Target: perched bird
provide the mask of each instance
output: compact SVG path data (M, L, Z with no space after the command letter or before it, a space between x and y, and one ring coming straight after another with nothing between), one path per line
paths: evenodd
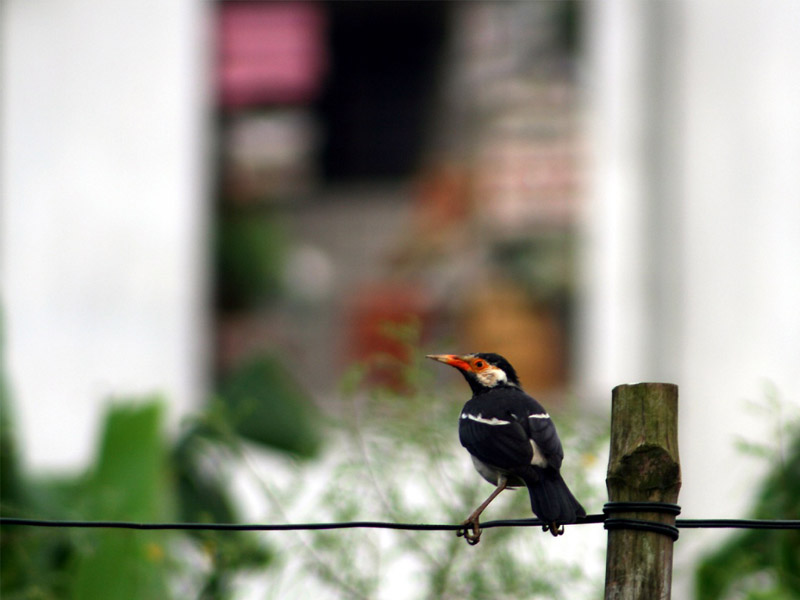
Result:
M430 355L426 357L457 368L466 379L473 393L472 397L464 406L459 417L459 439L471 455L474 466L482 477L496 486L495 490L463 523L464 528L459 532L471 544L477 544L480 537L479 516L505 487L527 486L533 512L554 536L562 534L564 524L574 523L578 517L585 516L585 511L569 490L560 473L563 456L563 449L554 424L542 405L522 390L516 372L505 358L493 353Z

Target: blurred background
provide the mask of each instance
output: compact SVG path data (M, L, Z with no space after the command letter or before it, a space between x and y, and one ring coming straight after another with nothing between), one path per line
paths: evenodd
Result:
M800 488L791 489L780 469L798 468L796 424L800 390L800 7L789 0L709 2L199 2L40 3L9 0L2 4L1 250L3 389L3 514L50 517L281 521L345 516L458 520L474 487L440 499L388 459L432 454L457 479L476 479L456 441L455 418L468 393L462 381L418 360L428 352L499 351L515 365L526 389L548 406L578 451L567 451L590 513L600 512L604 498L604 448L612 386L635 381L667 381L679 384L684 518L800 517ZM328 548L355 564L336 539L296 538L291 551L257 538L237 539L240 555L219 538L164 543L158 536L137 546L149 577L129 566L125 598L164 590L179 597L290 597L313 590L322 597L595 597L603 572L604 531L595 527L571 528L555 559L580 566L559 572L560 582L578 582L568 596L552 581L510 588L518 573L446 585L451 561L420 579L428 543L377 536L373 543L385 556L369 580L324 557ZM734 565L742 541L721 533L687 530L676 547L675 598L722 598L751 588L800 592L795 567L719 568L711 549L728 551L722 564ZM100 550L121 542L110 539L16 540L7 530L3 590L25 596L36 568L77 572L41 588L84 598L110 584L92 580ZM391 474L398 482L373 505L337 505L319 486L354 494L366 462L348 450L354 423L365 447L384 453L369 477ZM153 500L131 506L105 498L136 471L140 486L117 494ZM440 553L469 564L468 549L448 544ZM524 500L507 515L527 517ZM443 424L424 438L426 420ZM170 560L184 565L176 583ZM151 460L127 464L138 451Z

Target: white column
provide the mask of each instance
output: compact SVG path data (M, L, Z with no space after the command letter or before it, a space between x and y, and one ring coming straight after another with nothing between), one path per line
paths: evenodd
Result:
M206 189L205 138L207 37L203 3L196 0L96 2L87 0L47 3L11 0L2 4L2 131L0 139L3 207L0 240L6 365L16 420L26 460L34 467L58 468L82 466L93 451L102 406L109 398L156 393L165 397L172 420L195 403L203 387Z
M680 349L681 393L681 453L685 467L682 500L686 516L741 517L751 507L758 486L771 462L737 452L734 444L740 439L777 447L776 428L800 403L800 143L800 4L789 1L759 3L739 0L731 3L687 3L683 37L682 88L685 117L680 140L684 169L682 202L685 244L681 250L684 280L683 315L684 339ZM773 387L783 405L783 412L748 408L752 401L764 405ZM703 536L705 548L722 535L718 533Z
M613 384L646 380L666 380L680 384L680 448L684 482L680 497L684 517L743 517L770 462L743 455L735 446L738 439L774 446L781 413L749 410L749 402L763 403L773 389L783 403L783 412L797 414L800 392L800 112L800 5L791 1L755 1L647 3L614 0L589 4L588 67L593 179L586 220L584 323L580 382L604 406ZM689 577L700 552L725 533L698 531L684 534L676 549L676 597L691 598Z
M588 163L589 181L587 207L584 217L582 259L583 339L579 349L580 384L587 395L601 402L608 401L613 384L643 380L650 364L648 340L651 330L648 286L650 274L648 270L651 253L648 225L651 180L647 179L649 143L647 134L653 108L648 102L648 76L654 50L653 40L647 37L647 19L651 9L649 3L621 0L587 4L587 59L589 159Z

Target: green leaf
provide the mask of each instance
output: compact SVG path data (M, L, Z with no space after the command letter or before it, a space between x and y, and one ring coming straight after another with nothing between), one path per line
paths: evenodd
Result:
M311 457L319 450L320 438L316 420L317 415L309 397L275 357L266 355L253 359L221 382L218 395L228 408L234 429L242 436L252 441L303 457Z
M800 532L793 530L755 530L735 534L724 544L700 563L695 576L696 597L701 600L719 600L730 597L782 599L800 597L800 554L797 550L800 546ZM796 430L785 463L777 464L762 484L757 501L751 515L755 519L800 519L800 431ZM768 595L751 590L753 579L763 591L765 577L773 582Z
M106 520L156 521L164 517L164 491L167 481L165 448L161 432L162 409L160 404L154 401L144 404L117 404L109 410L94 472L89 476L85 489L89 510L87 518ZM113 530L98 530L88 537L83 551L77 558L71 596L76 599L99 598L131 599L138 598L163 598L168 596L166 554L167 533L161 532L148 532Z
M286 242L281 229L272 219L260 214L225 216L219 220L216 233L215 266L217 281L217 303L222 309L233 310L251 308L276 297L281 292L281 282Z

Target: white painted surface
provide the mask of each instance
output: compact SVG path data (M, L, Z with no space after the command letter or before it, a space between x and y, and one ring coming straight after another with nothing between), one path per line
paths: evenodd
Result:
M173 419L195 402L203 385L199 369L204 343L200 312L204 286L205 173L204 146L206 30L202 4L195 0L98 3L87 0L47 3L11 0L2 7L2 172L2 293L6 360L15 412L28 463L35 468L81 467L92 453L102 404L110 397L160 393L168 400Z
M607 405L613 384L646 380L667 380L680 384L680 436L683 482L680 500L685 518L744 517L767 463L743 455L734 447L737 438L771 445L780 415L748 410L748 401L763 402L773 387L789 411L800 406L800 110L800 4L786 1L759 3L753 1L646 3L617 0L591 4L590 68L594 185L586 223L586 287L582 370L588 393ZM689 598L691 567L701 548L709 548L724 532L686 531L676 547L676 597Z

